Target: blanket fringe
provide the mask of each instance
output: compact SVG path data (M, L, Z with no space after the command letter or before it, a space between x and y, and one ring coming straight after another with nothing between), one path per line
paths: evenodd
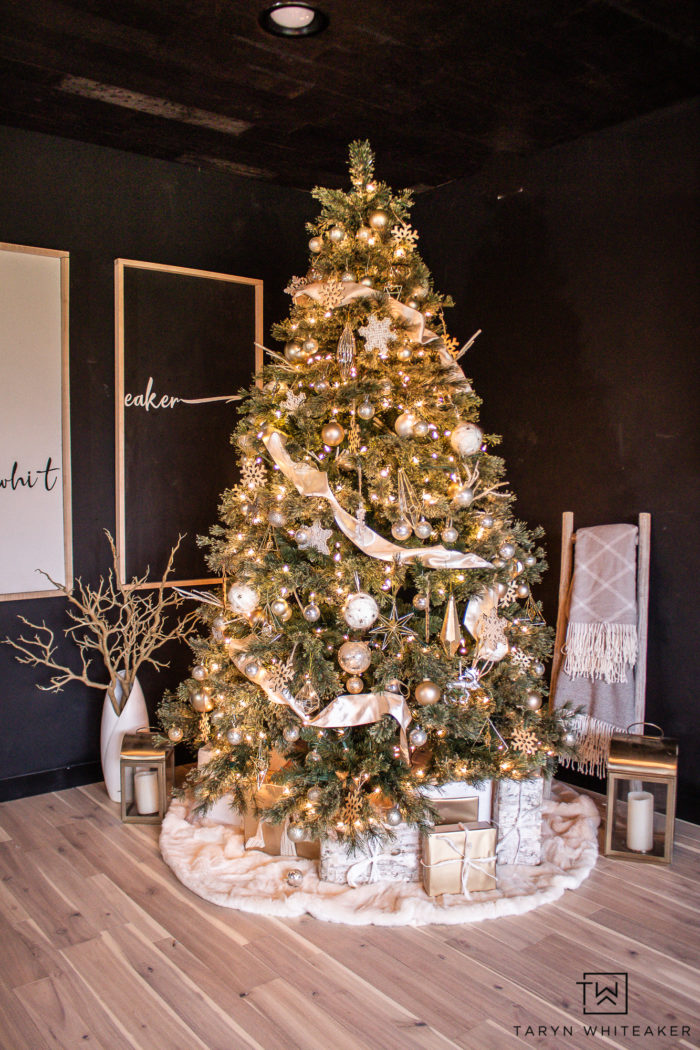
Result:
M573 768L585 774L595 776L602 779L606 776L606 768L612 734L623 730L610 724L584 714L577 714L572 720L570 727L576 737L576 744L577 756L560 759L561 764L567 767Z
M630 624L599 622L595 623L570 622L567 629L566 644L563 650L567 656L563 671L573 679L580 677L592 679L604 679L607 684L627 682L627 667L633 667L637 658L638 645L636 625Z

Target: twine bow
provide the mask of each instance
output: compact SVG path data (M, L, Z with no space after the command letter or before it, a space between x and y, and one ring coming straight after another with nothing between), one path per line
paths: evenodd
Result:
M375 842L370 842L367 846L367 855L355 863L348 869L347 876L347 883L352 888L356 888L359 884L358 879L365 869L369 867L368 884L379 880L379 872L378 863L383 860L390 860L396 856L391 853L383 852L381 843Z
M468 886L469 874L472 869L484 875L496 882L497 878L491 868L495 863L496 859L495 855L479 858L472 858L469 854L469 832L463 823L457 825L464 833L464 853L449 837L444 840L447 845L461 861L460 873L461 885L461 892L466 899L470 899L471 895ZM454 863L452 857L430 863L422 862L424 868L435 868Z

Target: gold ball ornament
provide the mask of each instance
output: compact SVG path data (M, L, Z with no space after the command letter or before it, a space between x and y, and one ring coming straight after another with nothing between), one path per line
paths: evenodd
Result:
M350 271L346 271L342 273L342 274L340 279L342 283L356 283L356 275Z
M304 361L306 356L301 345L295 342L289 342L285 344L284 353L287 360L291 363L300 363Z
M179 743L183 738L184 733L181 727L177 726L172 726L168 731L168 736L171 742L175 743Z
M357 413L360 418L367 421L372 419L375 413L375 407L369 400L364 400L357 409Z
M310 250L314 253L321 253L323 246L323 241L321 237L314 236L308 242Z
M338 652L337 658L342 669L347 673L354 676L359 676L370 666L371 660L371 655L369 647L366 642L356 641L348 641L343 643Z
M412 527L410 521L405 518L400 518L394 522L391 528L392 536L399 541L404 541L410 537L412 532Z
M455 509L463 509L471 505L474 499L474 492L469 486L461 485L458 490L452 498L452 504Z
M190 701L193 708L197 713L207 713L213 710L215 706L214 701L210 692L206 690L195 690L190 697Z
M363 225L359 227L356 233L356 239L362 243L366 243L372 235L372 230L368 227Z
M413 436L418 437L425 437L429 432L429 427L428 423L423 420L418 420L415 424L413 430Z
M405 346L399 348L396 353L397 359L401 362L406 362L410 360L412 356L412 351L410 347Z
M380 231L386 229L391 220L389 213L381 209L377 209L370 214L369 219L369 225L375 230Z
M360 283L368 287L372 287L373 283L372 279L368 274L361 279Z
M329 234L330 240L334 243L340 243L344 239L345 235L345 231L340 227L337 226L330 229Z
M358 676L350 676L346 682L346 687L349 694L361 694L364 688L364 683L362 678Z
M431 524L426 519L421 519L416 524L414 531L416 536L421 539L426 539L430 537L432 530Z
M429 604L429 600L427 594L421 592L416 594L413 599L412 602L414 608L419 611L425 611Z
M536 711L540 709L542 705L542 697L538 694L534 692L529 692L525 698L525 707L531 711Z
M408 411L400 414L397 418L394 424L394 429L397 435L402 438L407 438L412 436L414 428L418 420L414 413Z
M422 706L430 706L436 704L441 698L441 689L433 682L426 679L419 684L415 690L415 700Z
M288 602L283 598L276 598L271 604L270 609L277 618L283 618L289 608Z
M336 447L341 444L345 437L345 432L343 427L338 422L329 422L322 428L321 435L324 444L330 447Z

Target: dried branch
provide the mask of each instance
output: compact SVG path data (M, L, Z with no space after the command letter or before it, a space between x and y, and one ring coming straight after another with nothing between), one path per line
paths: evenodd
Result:
M193 632L199 616L196 612L190 612L168 629L165 622L169 614L182 604L182 598L175 590L166 595L167 580L173 569L175 556L184 537L180 535L171 550L165 570L156 589L143 596L137 588L147 581L148 574L133 578L129 586L119 583L116 545L110 533L105 530L114 565L95 587L76 579L73 592L41 570L41 574L68 600L66 615L70 622L63 632L78 648L81 666L79 672L58 662L55 655L57 648L54 633L44 622L39 626L20 616L20 620L35 633L33 637L5 638L3 642L13 648L17 661L34 667L45 666L54 672L48 685L38 686L45 691L59 692L72 680L107 693L117 716L128 698L140 667L147 663L161 670L167 665L154 654L168 642L186 640ZM108 683L95 681L90 670L93 654L98 654L107 673Z

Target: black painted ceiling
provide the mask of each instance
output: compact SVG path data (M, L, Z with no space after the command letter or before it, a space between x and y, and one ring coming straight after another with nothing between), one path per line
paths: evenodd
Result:
M265 34L257 21L263 0L0 0L0 123L304 188L346 183L347 142L369 137L379 157L381 178L398 185L436 186L454 178L516 164L519 157L653 111L696 95L698 60L691 1L676 0L319 0L331 27L317 38L281 39Z

